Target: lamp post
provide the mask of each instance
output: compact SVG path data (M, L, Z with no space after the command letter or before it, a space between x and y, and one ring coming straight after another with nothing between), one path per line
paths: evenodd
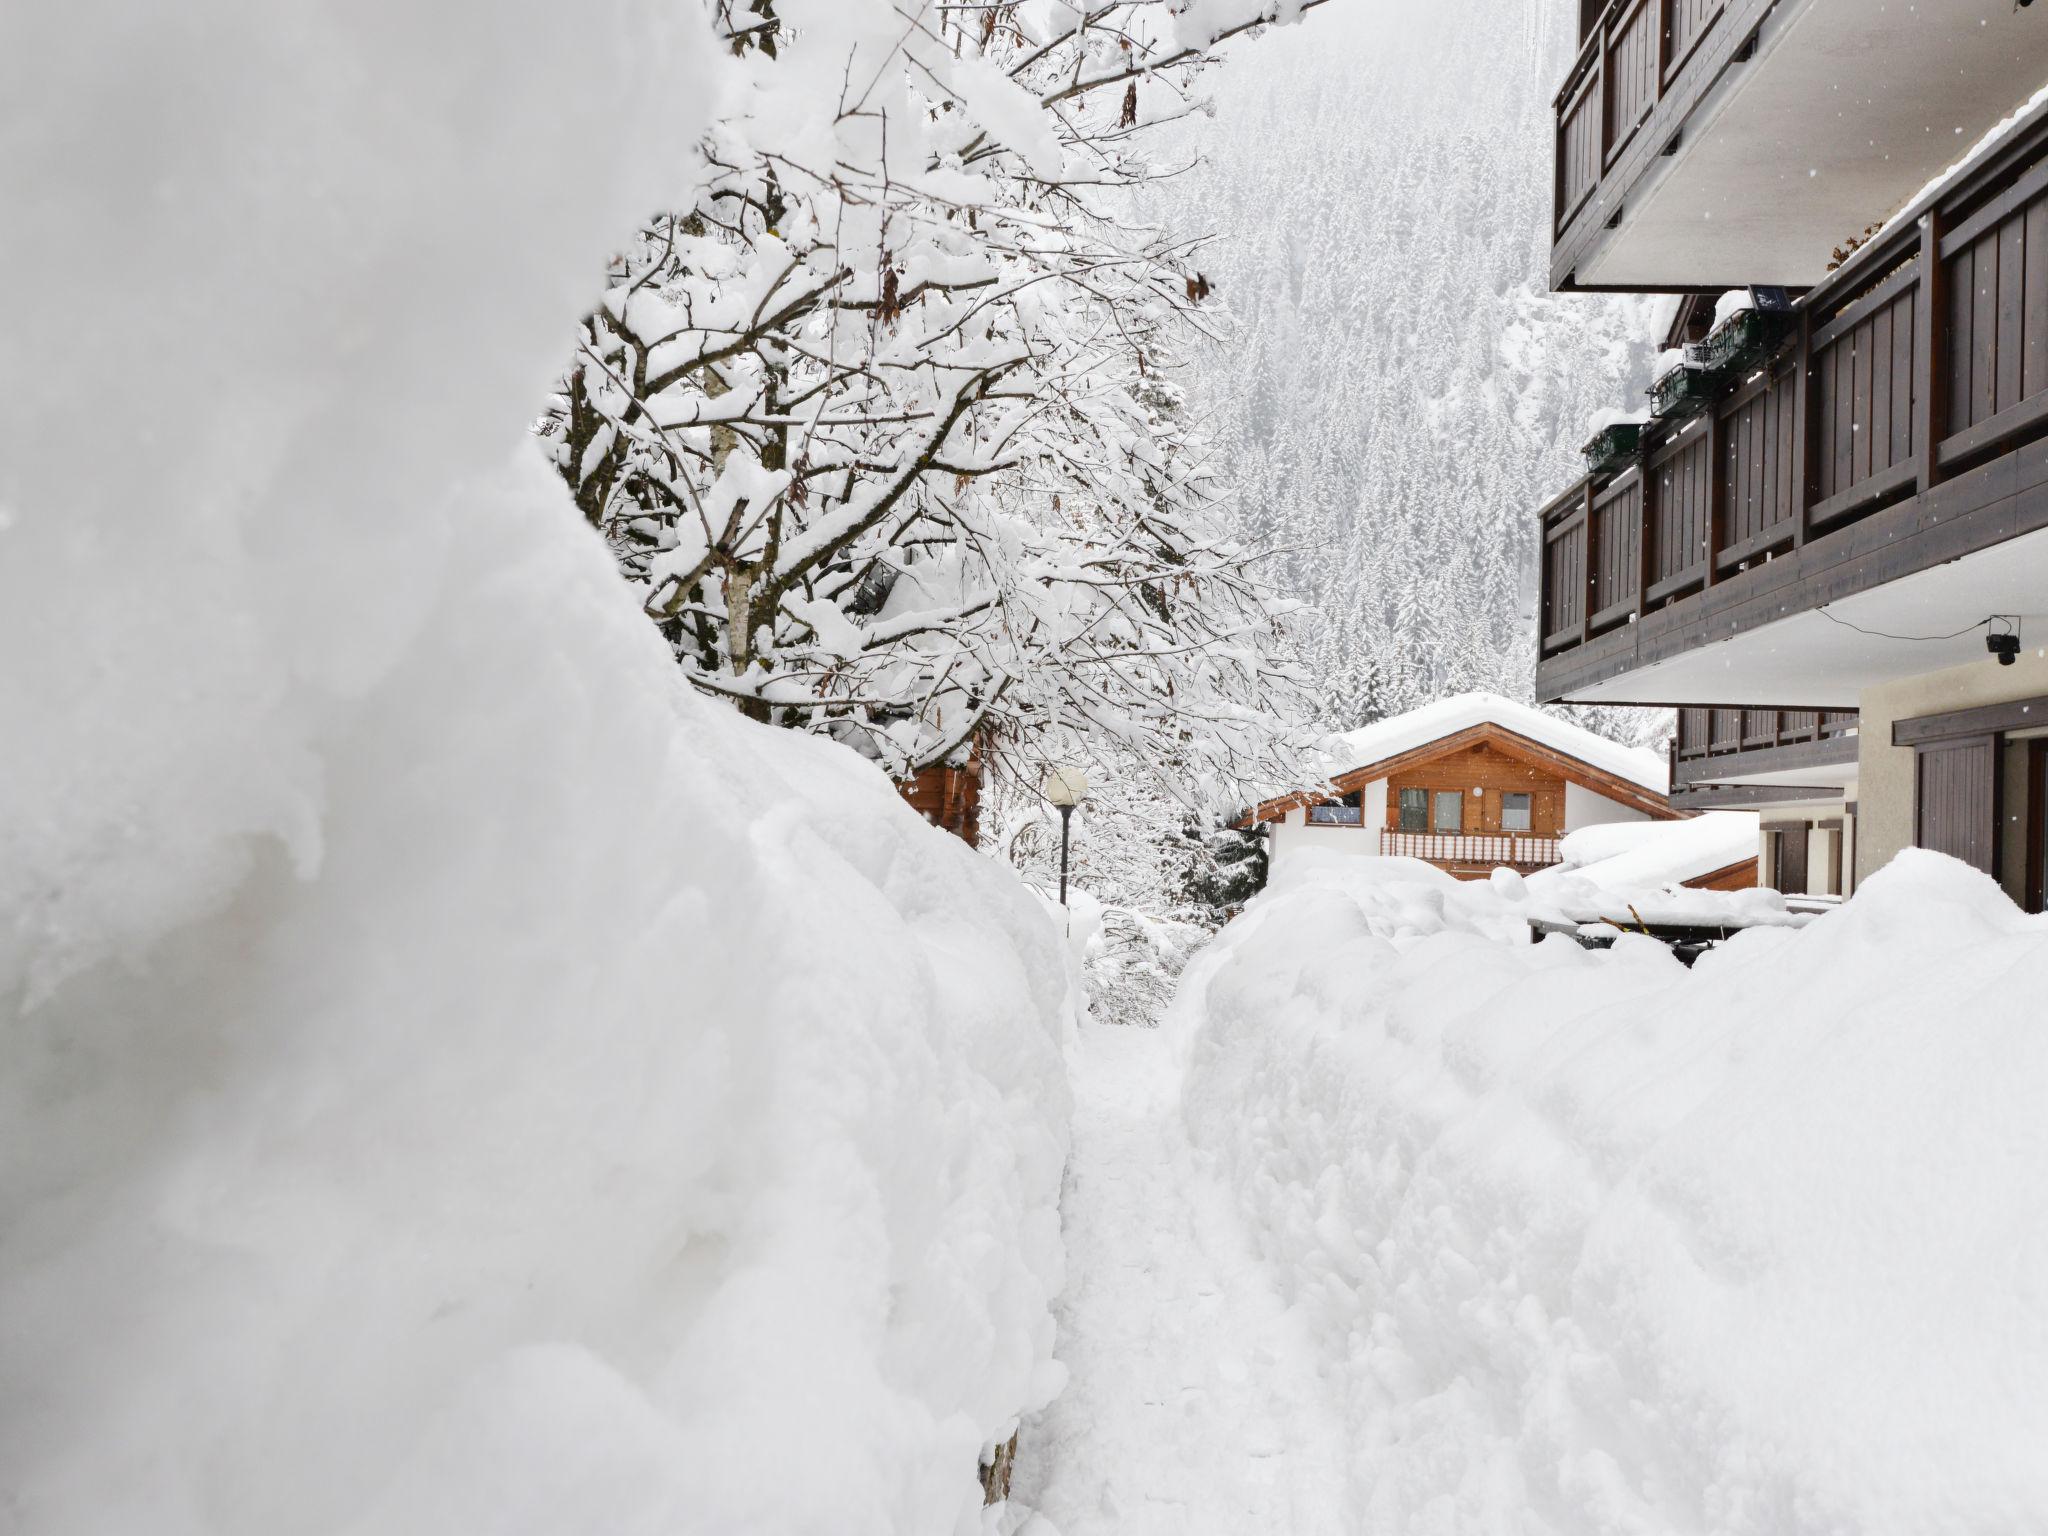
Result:
M1044 773L1041 787L1047 801L1060 811L1062 826L1060 877L1060 905L1067 906L1071 815L1086 794L1089 786L1085 773L1073 767L1048 767Z

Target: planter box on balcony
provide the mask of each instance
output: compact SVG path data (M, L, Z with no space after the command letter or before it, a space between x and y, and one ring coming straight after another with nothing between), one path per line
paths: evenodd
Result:
M1667 372L1654 382L1650 390L1653 414L1661 420L1683 419L1704 412L1726 389L1732 378L1722 369L1698 367L1688 363Z
M1789 334L1795 317L1785 311L1754 308L1739 311L1717 325L1704 341L1687 347L1687 363L1722 376L1731 385L1761 365Z
M1644 423L1622 422L1612 424L1600 430L1584 446L1582 450L1589 472L1597 474L1614 469L1634 459L1640 452Z

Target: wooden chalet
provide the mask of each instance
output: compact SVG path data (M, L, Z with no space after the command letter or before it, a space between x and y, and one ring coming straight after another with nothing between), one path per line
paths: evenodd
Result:
M1977 864L2034 911L2048 901L2048 387L2048 70L2048 7L1932 0L1615 0L1581 7L1582 48L1558 98L1552 281L1555 289L1661 291L1680 298L1667 344L1693 343L1686 367L1660 380L1647 424L1589 444L1588 474L1539 511L1542 540L1538 699L1677 707L1670 766L1675 804L1755 808L1763 816L1763 877L1788 892L1846 893L1906 845L1932 847ZM1740 323L1715 297L1746 288L1755 302Z
M1348 734L1330 769L1331 794L1276 797L1247 814L1238 825L1268 827L1274 865L1308 846L1344 853L1421 858L1461 878L1481 878L1500 866L1528 872L1560 863L1562 837L1584 825L1678 817L1665 794L1665 766L1655 754L1621 746L1569 723L1491 694L1470 694L1448 699Z

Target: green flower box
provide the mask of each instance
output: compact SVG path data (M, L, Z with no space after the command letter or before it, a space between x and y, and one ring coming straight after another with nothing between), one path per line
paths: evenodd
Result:
M1667 372L1654 382L1650 390L1653 414L1661 419L1683 419L1703 412L1725 389L1728 377L1722 370L1683 365Z
M1705 370L1721 374L1732 383L1762 365L1790 333L1794 317L1789 311L1754 308L1737 312L1716 326L1704 341L1688 349L1689 359Z
M1633 458L1640 452L1643 424L1635 421L1611 424L1597 433L1584 446L1582 450L1589 472L1598 473L1611 469Z

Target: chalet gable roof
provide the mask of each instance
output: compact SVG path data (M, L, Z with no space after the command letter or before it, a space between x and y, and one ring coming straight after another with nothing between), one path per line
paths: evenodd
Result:
M1337 737L1324 769L1341 794L1476 745L1485 745L1588 790L1662 820L1678 818L1667 799L1668 766L1660 754L1616 743L1563 719L1493 694L1473 693L1451 697ZM1238 823L1271 820L1320 797L1299 793L1264 802Z

